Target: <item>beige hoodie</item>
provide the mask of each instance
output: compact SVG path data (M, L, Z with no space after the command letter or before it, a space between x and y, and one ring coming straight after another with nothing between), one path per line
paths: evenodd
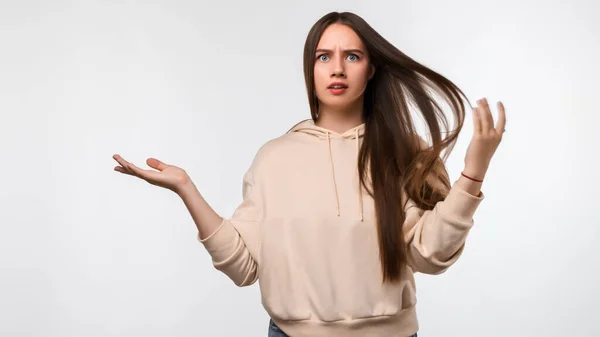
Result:
M396 284L382 284L373 198L359 185L356 161L364 130L364 124L340 134L315 125L311 119L298 124L284 135L266 143L258 152L243 180L243 201L230 218L224 220L216 231L205 239L198 238L212 257L214 267L227 275L237 286L248 286L259 280L263 306L278 326L290 336L344 336L410 336L418 330L415 306L416 292L413 272L436 274L443 272L457 260L463 250L466 236L473 224L473 216L484 195L476 197L454 185L446 199L430 211L419 210L410 199L406 207L406 220L403 227L408 245L409 261L404 280Z

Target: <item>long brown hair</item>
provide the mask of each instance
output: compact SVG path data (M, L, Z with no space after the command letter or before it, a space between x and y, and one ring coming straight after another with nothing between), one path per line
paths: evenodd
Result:
M443 76L410 58L386 40L358 15L348 12L331 12L319 19L310 30L304 46L304 74L312 118L315 122L318 117L318 100L315 94L314 70L315 52L322 33L330 24L339 23L346 25L355 31L365 45L372 63L376 69L374 77L370 80L365 91L363 117L365 124L364 140L359 154L358 167L361 183L374 199L383 282L395 282L401 278L401 273L408 261L405 241L402 228L405 218L404 205L401 201L404 193L420 208L430 210L436 203L445 199L450 188L450 184L444 163L455 143L464 121L465 107L460 97L468 98L455 84ZM421 114L431 138L432 145L428 145L418 134L409 107L412 103ZM453 113L456 127L450 132L448 121L433 94L447 102ZM372 190L367 183L369 176ZM445 148L445 155L440 156Z

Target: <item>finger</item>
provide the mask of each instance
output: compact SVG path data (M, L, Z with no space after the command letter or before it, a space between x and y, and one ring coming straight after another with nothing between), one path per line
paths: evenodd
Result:
M137 167L137 166L132 163L127 163L125 168L135 175L141 178L143 178L145 179L146 174L145 170L142 169Z
M148 166L149 166L160 171L164 170L168 165L155 158L148 158L146 162Z
M114 166L114 170L118 172L132 176L136 176L131 172L130 172L125 168L120 166L116 166L115 168Z
M506 122L506 118L504 104L503 106L502 102L497 102L498 114L498 122L496 127L496 131L500 134L504 133L505 132Z
M114 157L113 158L116 162L122 166L119 167L123 170L117 170L115 167L115 171L116 170L123 173L132 173L128 168L127 164L128 165L129 163L120 156L121 155L116 154L112 156ZM125 171L127 172L122 172Z
M138 167L132 163L128 163L127 168L135 175L145 180L149 181L153 181L158 179L159 177L158 176L159 172L151 170L145 170Z
M479 110L477 107L473 107L472 109L473 115L473 124L474 132L476 133L480 133L481 131L481 119Z
M113 154L113 159L123 167L126 167L128 163L128 162L123 159L120 155L116 154L114 156Z
M488 132L493 126L493 119L486 98L483 98L478 101L480 116L481 117L482 131L484 133Z

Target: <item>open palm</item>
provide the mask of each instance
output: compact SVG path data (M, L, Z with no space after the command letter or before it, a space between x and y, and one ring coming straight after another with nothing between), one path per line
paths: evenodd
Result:
M115 166L114 170L121 173L137 177L144 180L153 185L165 188L177 192L180 187L184 185L190 180L185 170L175 166L166 164L155 158L148 158L145 163L154 170L143 169L125 160L120 155L116 154L112 156L119 164L119 166Z

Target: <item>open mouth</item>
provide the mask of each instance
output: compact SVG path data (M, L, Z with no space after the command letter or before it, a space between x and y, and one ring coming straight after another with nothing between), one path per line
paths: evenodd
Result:
M342 93L349 87L345 84L341 83L334 83L330 85L329 84L328 88L330 92L337 95Z

